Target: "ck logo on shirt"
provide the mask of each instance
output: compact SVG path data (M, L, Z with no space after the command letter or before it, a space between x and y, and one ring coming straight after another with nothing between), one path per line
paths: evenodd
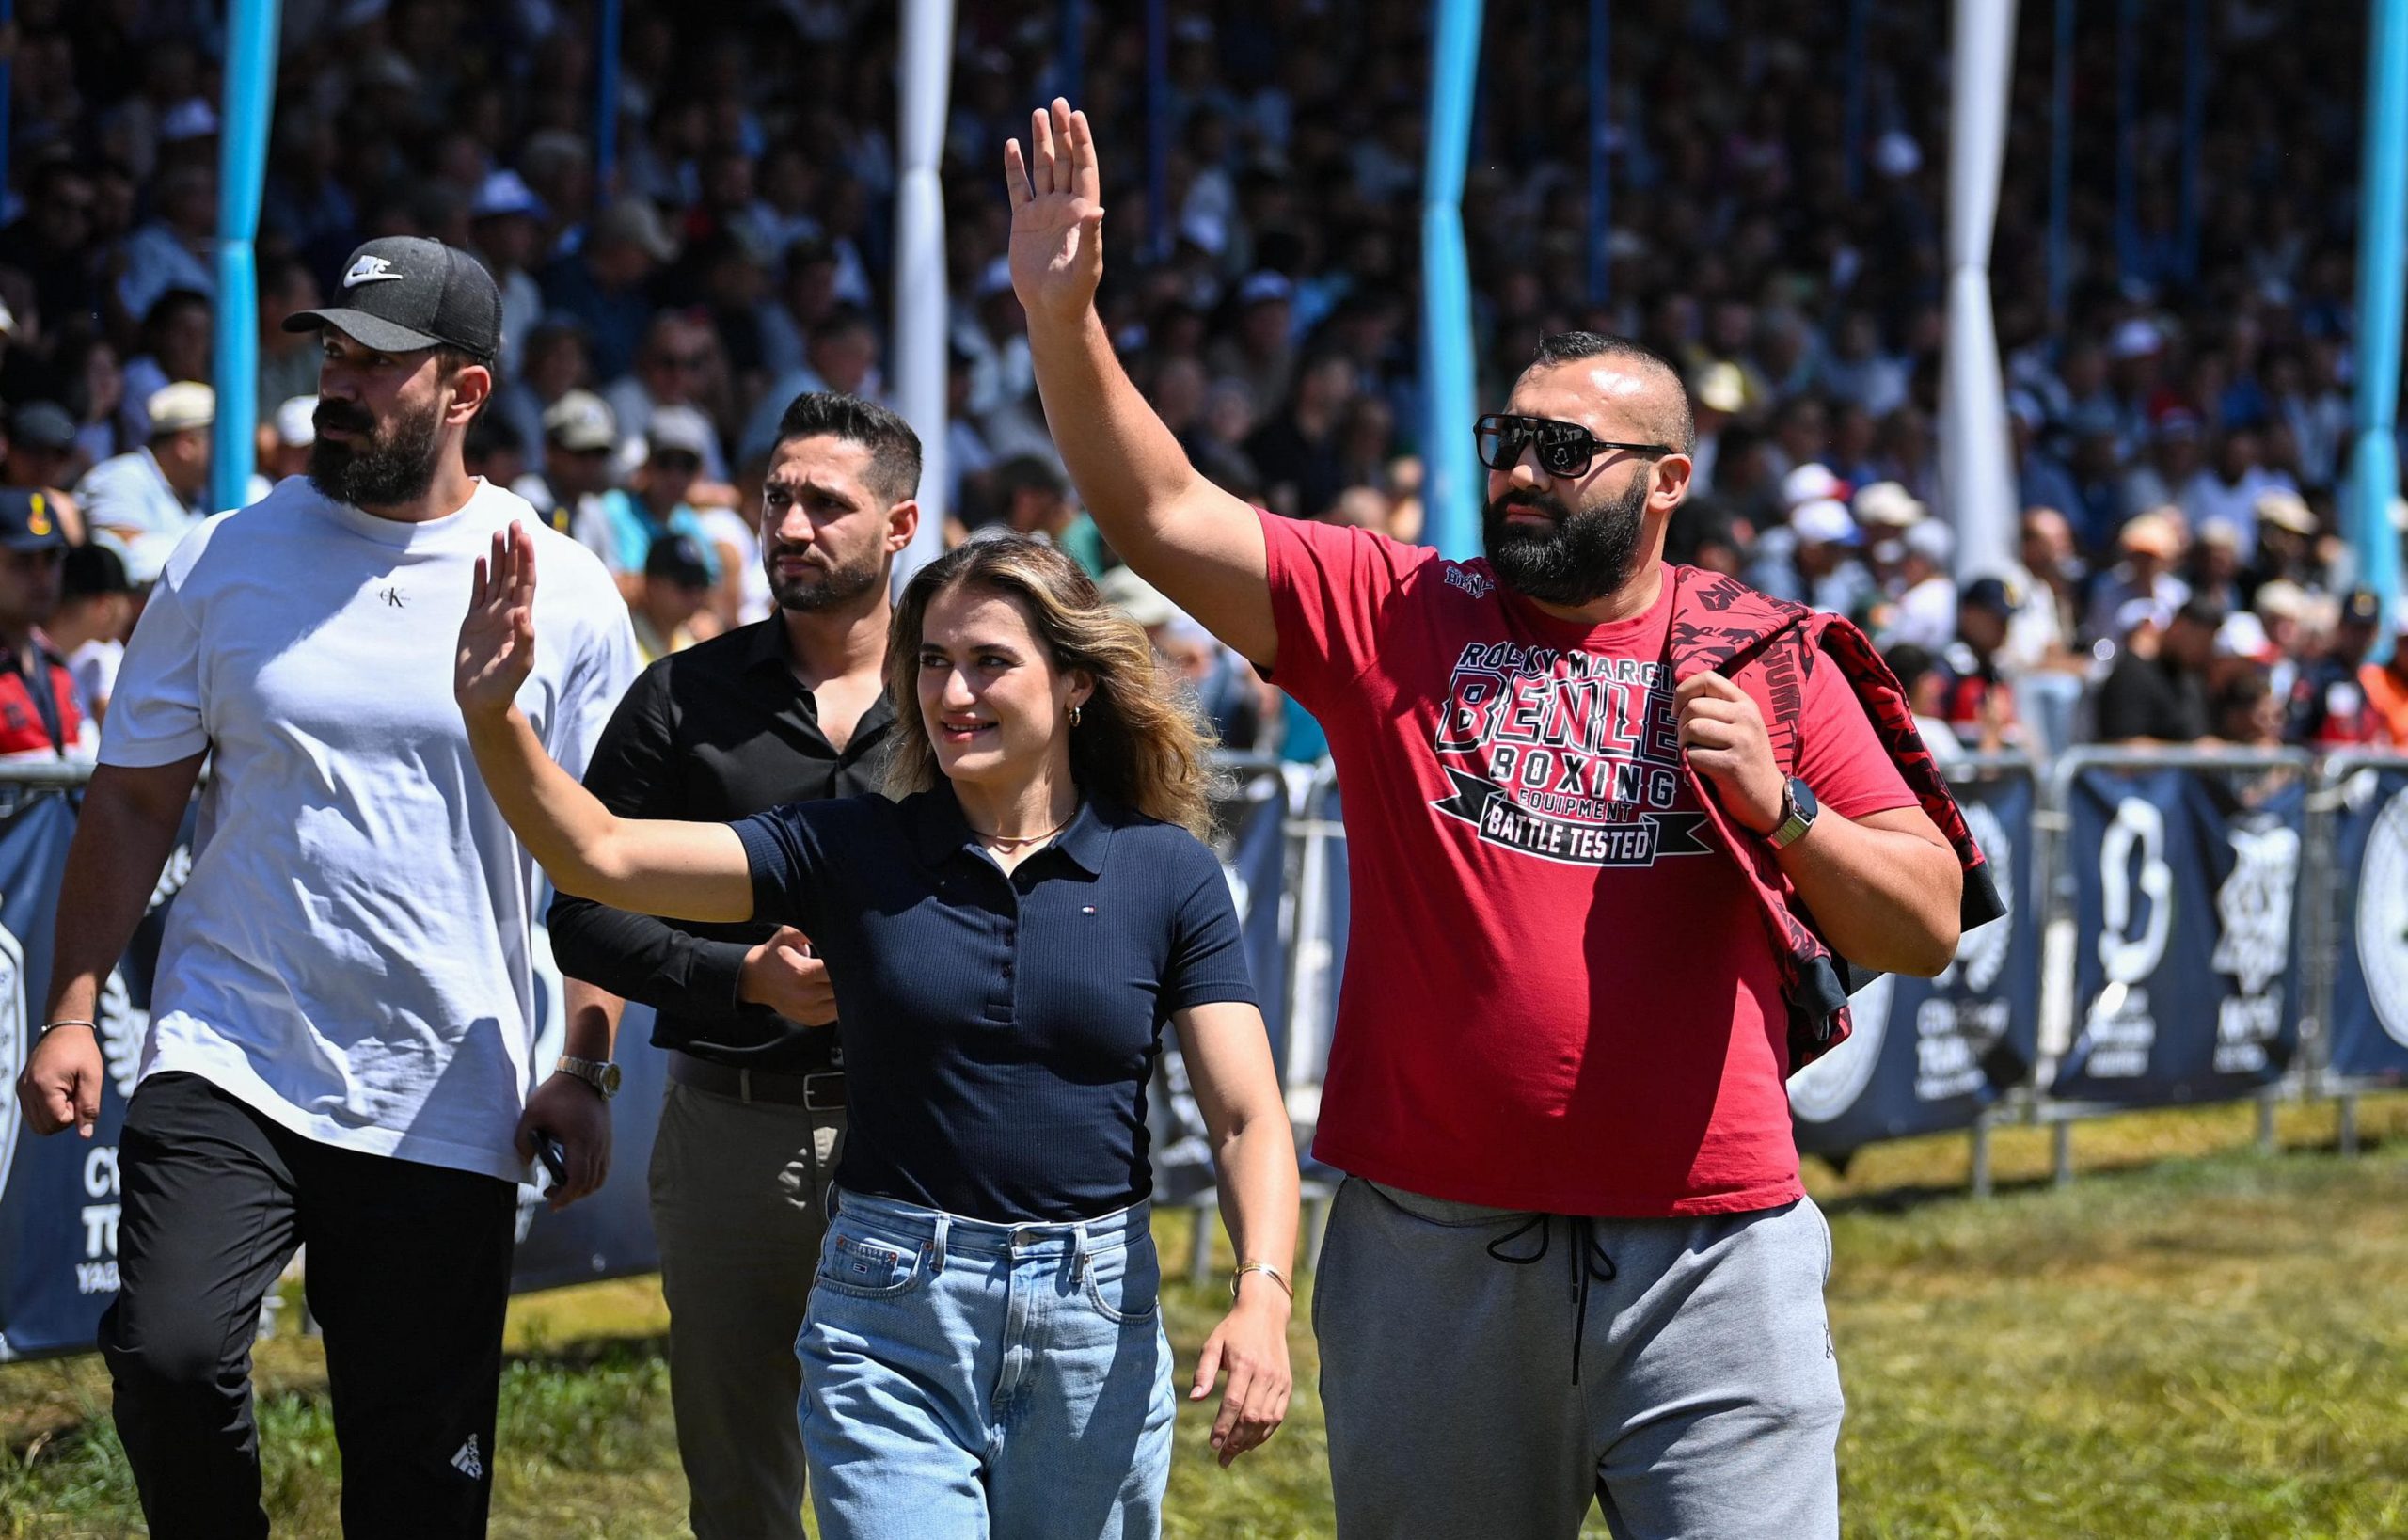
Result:
M388 607L397 609L404 608L406 602L405 595L397 586L389 585L379 590L379 597Z
M1471 825L1484 843L1563 864L1608 867L1650 867L1661 857L1712 854L1699 832L1704 816L1684 809L1687 775L1677 738L1671 683L1661 663L1499 643L1467 644L1454 666L1434 746L1454 794L1433 804L1438 812Z

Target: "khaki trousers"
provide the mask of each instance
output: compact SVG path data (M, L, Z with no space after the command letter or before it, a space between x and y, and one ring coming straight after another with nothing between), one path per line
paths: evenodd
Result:
M695 1540L801 1540L805 1468L799 1429L800 1374L796 1347L827 1222L826 1209L845 1114L741 1100L669 1083L650 1167L651 1209L669 1310L673 1405Z

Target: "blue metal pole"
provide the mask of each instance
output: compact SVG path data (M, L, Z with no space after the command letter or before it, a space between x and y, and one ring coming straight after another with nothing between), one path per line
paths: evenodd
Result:
M2363 584L2382 596L2388 611L2399 591L2400 534L2391 522L2391 506L2399 492L2399 454L2395 434L2402 345L2403 256L2408 254L2408 0L2370 0L2367 93L2363 131L2356 288L2357 351L2353 406L2353 446L2347 493L2347 525ZM2378 627L2374 657L2389 657L2393 626Z
M1610 173L1608 140L1610 132L1609 76L1610 0L1591 0L1588 82L1590 101L1588 163L1589 191L1588 291L1591 303L1603 306L1610 295Z
M1861 192L1863 173L1866 106L1866 84L1865 55L1869 0L1849 0L1843 61L1844 117L1843 129L1844 190L1852 199Z
M2138 108L2138 24L2141 0L2120 0L2117 21L2117 54L2115 235L2119 264L2127 278L2138 261L2138 230L2135 141Z
M2056 0L2052 109L2047 275L2050 313L2055 319L2065 315L2070 274L2070 236L2069 214L2072 161L2073 63L2077 0Z
M2207 79L2205 0L2186 0L2185 69L2182 108L2182 142L2178 187L2179 212L2179 272L2186 285L2196 278L2202 217L2200 178Z
M211 506L221 511L243 507L254 468L257 406L259 325L255 246L277 74L279 0L232 0L224 68L213 362L216 406L212 440Z
M594 172L597 204L606 206L614 199L619 117L622 34L622 0L599 0L595 42Z
M1440 554L1460 561L1481 551L1480 486L1471 432L1477 410L1475 372L1471 350L1471 301L1460 204L1466 174L1483 8L1482 0L1435 0L1433 83L1422 223L1423 306L1421 331L1425 418L1421 447L1427 469L1427 524Z
M1169 24L1167 0L1147 0L1146 28L1148 243L1154 259L1161 260L1170 253L1174 224L1167 203L1168 188L1167 167L1169 149Z
M1059 0L1056 69L1059 79L1058 93L1074 104L1080 103L1084 61L1083 0Z

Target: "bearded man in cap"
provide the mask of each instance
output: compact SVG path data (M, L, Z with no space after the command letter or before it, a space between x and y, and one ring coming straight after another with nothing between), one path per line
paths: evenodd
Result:
M470 256L430 240L372 240L347 265L337 306L294 313L287 326L321 332L322 369L309 470L247 509L205 519L175 547L129 642L62 885L45 1023L18 1088L35 1132L94 1131L103 1066L95 1036L99 992L151 895L205 757L214 761L198 849L159 958L150 1026L120 1138L119 1294L101 1323L119 1426L154 1537L265 1535L246 1348L262 1294L306 1241L309 1302L325 1338L346 1536L481 1536L490 1494L501 1331L518 1198L542 1135L559 1142L556 1206L596 1188L607 1168L613 1007L604 996L569 994L568 1058L538 1064L530 940L535 871L483 788L443 679L472 572L513 525L539 523L523 499L466 473L463 442L492 391L501 309L491 278ZM634 669L633 638L607 572L567 537L533 529L546 568L547 649L523 703L553 752L581 765Z

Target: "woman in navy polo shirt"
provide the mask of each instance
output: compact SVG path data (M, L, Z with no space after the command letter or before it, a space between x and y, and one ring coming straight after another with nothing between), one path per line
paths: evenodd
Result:
M1292 1139L1219 864L1196 837L1208 819L1200 739L1137 627L1107 608L1090 580L1059 551L1019 537L970 543L917 574L893 616L885 675L895 700L917 699L924 732L897 738L884 796L795 803L729 825L617 818L548 759L514 702L532 657L532 543L515 532L482 569L461 637L456 690L487 787L560 890L638 912L708 922L771 916L804 930L828 963L844 1037L849 1126L837 1177L839 1196L800 1341L803 1437L821 1534L833 1537L1156 1535L1174 1416L1170 1353L1159 1321L1144 1098L1164 1021L1175 1024L1220 1167L1224 1210L1241 1261L1231 1311L1205 1344L1190 1399L1229 1372L1212 1439L1223 1466L1276 1429L1291 1389L1286 1338L1297 1201Z

